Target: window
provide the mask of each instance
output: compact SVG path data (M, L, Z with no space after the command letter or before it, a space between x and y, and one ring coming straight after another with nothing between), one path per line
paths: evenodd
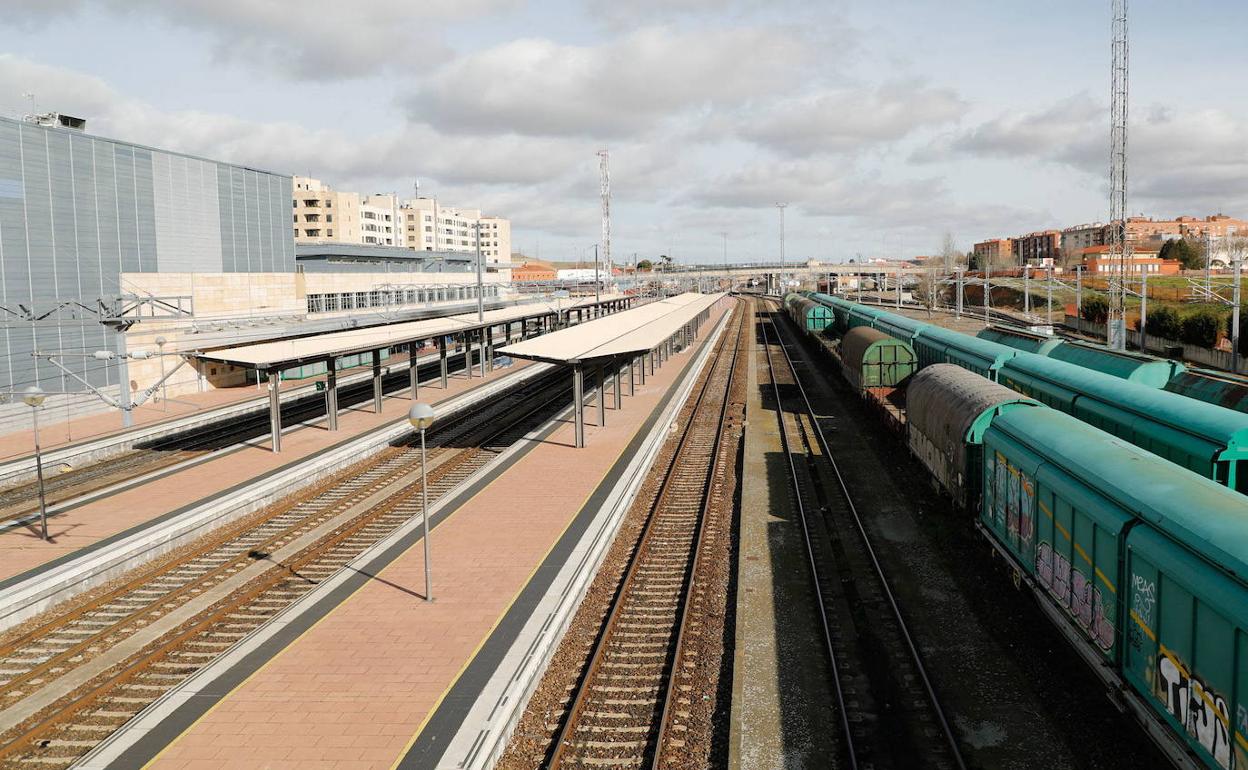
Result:
M326 208L332 208L332 200L326 200Z
M333 215L331 214L327 214L326 217L326 222L328 223L332 223L333 221Z
M424 229L425 232L428 233L433 231L433 228L430 226L425 226Z
M327 237L333 238L334 233L333 229L328 229L327 232Z

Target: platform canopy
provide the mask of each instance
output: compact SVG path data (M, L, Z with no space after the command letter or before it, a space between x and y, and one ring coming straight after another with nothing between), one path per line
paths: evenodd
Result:
M524 359L560 364L581 364L593 361L639 355L655 349L704 312L725 295L721 293L711 294L685 293L514 344L499 349L498 353Z
M476 312L340 331L305 337L233 346L195 354L197 358L262 370L281 369L306 363L371 351L417 340L431 339L575 309L628 299L624 294L607 294L597 298L530 303L486 311L480 321Z

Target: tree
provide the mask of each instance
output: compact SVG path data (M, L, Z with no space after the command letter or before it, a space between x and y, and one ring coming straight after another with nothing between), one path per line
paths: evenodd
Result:
M1205 256L1203 247L1199 244L1185 239L1167 240L1162 246L1159 253L1159 258L1179 261L1185 270L1194 270L1203 269L1205 264Z
M1147 324L1147 332L1149 336L1172 340L1180 340L1182 322L1178 313L1175 309L1164 305L1148 313Z
M949 232L945 232L939 257L941 262L940 266L947 272L963 264L963 254L957 247L953 235Z
M1083 299L1081 313L1083 319L1092 323L1105 323L1107 319L1109 309L1108 302L1102 297L1098 295L1091 295Z
M1194 312L1182 320L1180 338L1185 343L1211 349L1216 345L1222 325L1221 319L1215 311L1204 309Z
M649 271L653 269L653 264L650 260L646 259L638 262L636 266L638 271Z

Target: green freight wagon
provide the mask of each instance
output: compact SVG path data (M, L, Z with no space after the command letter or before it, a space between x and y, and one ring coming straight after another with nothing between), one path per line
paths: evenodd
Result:
M1208 403L1248 414L1248 378L1218 371L1202 369L1188 369L1176 375L1165 387L1165 390Z
M849 315L855 303L836 296L823 293L809 293L808 298L827 306L832 310L834 318L834 328L837 333L842 334L849 329Z
M792 320L804 330L810 332L821 332L833 322L833 315L831 309L824 305L809 299L799 294L788 294L784 301L787 313Z
M1163 388L1176 375L1186 369L1182 363L1142 354L1114 350L1087 342L1068 342L1052 349L1047 353L1048 357L1069 363L1150 387Z
M1159 389L1145 386L1051 358L1019 352L1017 356L1004 364L998 374L998 382L1230 488L1248 494L1248 415Z
M1027 352L1046 356L1050 351L1064 343L1063 338L1037 333L1025 328L1002 325L992 325L976 334L978 338L983 339Z
M899 339L911 342L927 327L931 325L902 315L885 311L878 311L875 319L874 328L881 330Z
M931 472L939 483L961 507L977 510L981 489L983 435L995 415L1014 408L1041 406L1038 402L972 372L951 364L935 364L920 371L910 379L906 391L907 438L910 449Z
M1044 600L1042 604L1079 651L1126 696L1126 702L1172 758L1187 759L1211 768L1243 767L1248 758L1245 716L1248 712L1248 518L1242 496L1051 409L1016 409L995 417L984 437L984 493L980 524L1013 560Z
M920 368L939 363L949 363L957 365L990 379L996 380L998 370L1008 361L1020 353L1012 348L933 325L926 325L914 339L913 346L918 357Z
M893 337L880 330L867 327L857 327L846 333L841 344L840 354L842 361L842 367L846 377L857 391L872 388L895 388L916 371L917 361L914 351L908 343Z

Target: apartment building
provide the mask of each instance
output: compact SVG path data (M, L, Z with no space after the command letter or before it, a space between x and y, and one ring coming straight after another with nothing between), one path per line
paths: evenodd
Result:
M476 253L479 236L482 254L488 263L508 263L511 255L510 221L501 217L485 215L479 210L441 205L436 198L401 199L393 193L365 194L335 191L321 180L294 176L293 223L296 243L319 243L332 242L384 246L396 246L418 251Z
M1013 263L1013 247L1010 239L992 239L974 244L973 251L977 264L983 264L987 263L995 265Z
M1030 233L1010 240L1014 257L1018 264L1045 265L1053 264L1061 258L1061 231L1055 230L1047 230Z
M320 180L297 176L293 178L293 191L292 206L294 236L295 243L319 243L329 241L353 243L363 243L360 230L361 196L357 193L336 191Z
M1104 245L1106 241L1106 226L1102 223L1095 223L1081 224L1061 230L1061 239L1060 244L1062 253L1067 260L1078 259L1087 248Z

